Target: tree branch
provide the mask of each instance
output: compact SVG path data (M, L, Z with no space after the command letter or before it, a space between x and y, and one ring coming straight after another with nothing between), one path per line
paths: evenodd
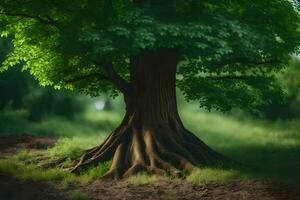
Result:
M108 63L106 64L102 64L104 70L109 80L115 84L120 91L124 94L129 94L132 88L131 89L131 84L129 83L120 76L114 69L112 63Z

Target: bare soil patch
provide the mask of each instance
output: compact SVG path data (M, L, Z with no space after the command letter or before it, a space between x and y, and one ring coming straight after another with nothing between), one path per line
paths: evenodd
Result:
M205 200L269 200L300 200L300 190L289 185L266 181L235 181L227 183L211 183L200 185L195 185L182 180L174 180L172 181L163 179L155 183L140 185L134 185L125 180L119 181L103 180L99 180L85 186L71 186L68 188L63 188L56 181L51 182L31 181L32 180L21 181L6 175L0 175L0 200L48 200L46 199L61 200L68 199L71 192L78 189L85 192L91 199L100 200L130 200L134 199L157 200L159 199L164 200L194 200L198 199ZM6 157L12 155L21 150L42 151L54 144L56 140L54 138L42 137L27 135L10 136L0 137L0 157Z
M49 182L33 181L29 180L23 181L18 180L12 177L9 177L4 175L0 175L0 199L3 200L67 200L68 198L68 192L54 182L50 183Z
M112 181L108 182L101 181L97 181L89 185L85 190L92 198L97 200L112 199L125 200L136 199L157 200L155 199L168 200L178 199L183 200L196 200L194 199L208 200L275 200L279 199L286 200L300 199L300 196L296 189L293 189L288 186L279 183L256 181L237 181L225 184L219 183L210 183L202 185L194 185L185 181L169 181L163 180L156 183L141 185L132 185L125 181L117 182Z
M18 134L16 135L1 136L0 139L0 158L12 155L22 150L37 151L42 151L55 144L56 140L55 138L51 137L47 137L35 136L27 134Z

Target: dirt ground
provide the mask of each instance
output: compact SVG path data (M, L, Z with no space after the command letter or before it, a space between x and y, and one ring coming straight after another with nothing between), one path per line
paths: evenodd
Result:
M0 173L0 200L64 200L69 198L71 192L78 189L85 192L91 199L100 200L138 200L142 199L151 200L195 200L199 199L204 200L290 200L300 200L300 191L288 185L284 184L265 181L236 181L228 183L210 183L202 185L194 185L183 180L170 181L164 180L154 183L142 185L134 185L129 183L125 180L119 181L110 181L98 180L84 187L80 186L71 186L65 189L54 181L50 182L32 181L31 180L21 181ZM55 139L48 137L41 137L26 135L0 137L0 159L12 155L17 152L25 149L33 151L42 151L55 143Z

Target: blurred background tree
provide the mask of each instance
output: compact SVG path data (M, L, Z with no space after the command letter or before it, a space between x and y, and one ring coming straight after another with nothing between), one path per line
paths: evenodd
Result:
M29 113L29 120L40 120L47 115L56 115L61 116L72 119L76 115L83 111L84 107L84 103L80 101L77 95L69 91L63 90L58 91L53 89L49 87L40 87L37 81L32 78L27 71L21 72L21 63L20 66L9 70L6 73L0 74L0 110L7 109L27 109ZM7 54L11 48L10 42L11 42L9 38L2 38L0 41L0 62L2 62Z
M289 116L293 118L300 117L300 57L298 56L293 56L291 59L289 67L286 68L285 73L284 73L278 77L280 81L286 89L287 97L286 101L288 106L289 113L290 115Z

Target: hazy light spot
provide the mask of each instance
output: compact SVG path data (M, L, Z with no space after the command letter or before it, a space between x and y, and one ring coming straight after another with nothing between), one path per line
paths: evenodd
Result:
M99 110L103 110L105 106L105 102L103 101L97 101L95 104L96 109Z

